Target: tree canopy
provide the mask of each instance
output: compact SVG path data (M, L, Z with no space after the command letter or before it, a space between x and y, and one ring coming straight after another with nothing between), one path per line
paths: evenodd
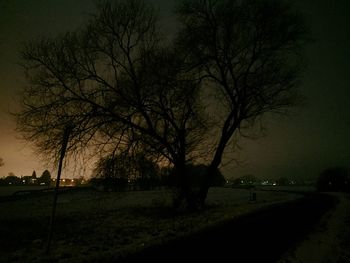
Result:
M212 103L219 113L212 115L213 127L218 127L209 168L214 169L221 164L224 152L228 145L234 142L235 135L242 133L245 129L250 128L266 113L284 113L301 99L297 89L297 84L302 67L302 47L307 38L307 31L302 17L288 1L270 0L249 0L245 1L231 0L214 1L210 0L183 0L178 8L178 13L181 19L183 27L178 36L178 43L188 54L186 62L189 68L197 72L202 81L202 85L211 95ZM205 199L207 190L204 188L202 194Z
M251 126L263 115L268 112L283 113L298 100L297 85L298 75L301 69L301 48L305 39L306 31L301 17L288 2L277 0L215 0L184 0L179 3L177 13L181 27L174 41L165 41L159 29L159 20L154 8L150 3L140 0L99 1L95 13L82 29L53 38L44 38L28 43L22 52L22 61L28 81L23 90L23 106L17 115L18 129L26 139L33 141L42 154L58 158L63 130L69 125L73 127L67 150L68 154L76 153L88 148L95 153L107 152L126 153L142 151L151 159L173 167L176 175L181 198L187 198L192 205L198 201L193 200L186 169L188 163L205 163L208 167L208 173L202 184L200 202L204 202L212 177L221 163L225 149L242 130Z

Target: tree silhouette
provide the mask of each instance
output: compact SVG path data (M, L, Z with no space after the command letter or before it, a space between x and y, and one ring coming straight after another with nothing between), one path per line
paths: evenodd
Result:
M184 26L174 42L168 41L159 33L159 23L153 7L142 0L99 1L96 12L91 18L89 23L76 32L71 32L56 38L44 38L39 41L28 43L22 53L22 59L29 85L23 88L23 106L17 115L17 127L26 139L33 141L42 155L58 159L63 129L69 124L73 126L67 150L68 154L73 154L89 148L95 153L128 153L145 152L149 160L169 165L175 176L179 200L186 199L188 206L193 208L204 203L208 190L220 164L226 147L231 143L234 135L253 125L266 112L283 112L295 103L297 96L295 90L300 64L299 47L302 43L305 30L299 16L284 2L273 0L260 1L216 0L184 0L177 11ZM203 181L199 196L192 191L186 165L190 163L199 163L210 158L208 174ZM213 114L207 106L209 100L217 112Z
M119 154L111 154L103 157L98 160L95 165L94 172L94 181L101 182L105 184L110 182L115 185L114 187L111 185L116 191L120 189L119 185L125 188L129 182L135 183L143 189L149 188L160 182L159 177L158 165L151 160L147 158L146 154L138 153L133 156L127 153L123 153Z
M347 169L343 167L332 167L326 169L322 171L317 179L316 183L316 187L318 191L342 191L349 192L350 190L350 178L349 173Z
M203 126L200 119L197 100L199 86L192 74L183 71L183 59L174 47L163 42L157 30L157 19L152 7L141 0L119 1L106 1L98 5L97 12L83 29L69 33L54 39L42 39L36 42L28 43L22 54L22 58L29 84L23 90L23 107L17 116L18 129L26 139L34 142L41 154L58 159L63 129L68 123L73 125L67 152L72 154L88 147L94 147L94 152L99 153L103 151L120 153L144 150L153 159L167 163L175 168L178 178L179 196L186 197L189 191L185 174L185 163L194 153L194 147L200 140Z
M245 1L233 0L183 0L178 9L178 14L183 25L177 41L183 50L187 50L188 58L188 67L196 71L202 81L202 85L212 94L211 98L217 110L217 114L212 114L213 127L220 127L216 131L217 137L214 141L214 149L209 167L208 177L201 190L201 203L205 200L209 187L210 178L217 167L221 164L224 153L228 145L235 143L234 136L243 132L247 128L251 128L265 113L285 113L288 108L294 105L300 98L296 89L298 77L302 67L301 48L306 39L307 33L302 17L288 2L276 0L249 0Z
M4 163L2 158L0 158L0 167L5 165L4 164Z
M44 183L46 185L50 186L51 182L51 175L49 171L47 170L45 170L42 174L39 179L39 183Z

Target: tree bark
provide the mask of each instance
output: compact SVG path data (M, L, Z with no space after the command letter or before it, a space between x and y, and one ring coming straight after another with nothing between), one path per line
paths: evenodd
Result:
M223 154L226 146L231 137L230 134L226 133L227 134L223 134L219 143L213 159L208 168L204 179L199 191L198 196L198 203L200 207L203 207L208 194L209 189L214 178L215 173L222 161Z
M191 211L197 210L198 206L197 197L193 191L192 188L190 184L189 175L187 170L186 163L185 159L184 159L177 161L174 168L177 181L177 192L174 197L173 201L173 205L175 209L177 209L181 208L181 206L185 205L184 209L185 208Z

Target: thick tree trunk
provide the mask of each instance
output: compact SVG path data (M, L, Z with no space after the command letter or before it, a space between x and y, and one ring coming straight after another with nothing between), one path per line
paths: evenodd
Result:
M185 201L186 205L186 208L190 210L195 210L197 206L197 199L191 188L190 182L186 165L186 145L185 141L184 131L180 131L179 138L179 151L176 160L174 164L175 175L177 179L177 188L178 193L174 198L174 204L173 202L175 208L179 208Z
M196 199L194 194L191 188L190 181L188 177L188 173L186 168L186 164L185 155L180 155L180 157L175 163L174 169L175 175L177 180L176 181L177 192L174 197L173 201L173 205L175 209L179 208L185 203L186 208L190 210L192 210L196 209Z
M198 205L199 207L203 207L205 205L205 201L207 198L208 192L211 185L211 183L213 180L213 176L218 166L219 165L211 164L208 168L204 179L202 184L200 187L198 195Z
M223 154L226 146L231 136L228 135L224 136L223 134L220 141L217 149L215 153L214 157L207 170L207 172L204 179L199 191L198 196L198 203L200 207L203 207L208 194L209 189L214 178L215 173L222 161Z
M173 205L175 209L178 209L183 208L190 211L195 211L199 209L200 207L198 192L195 192L192 188L189 178L188 172L185 165L179 169L175 170L178 181L176 193L173 200Z

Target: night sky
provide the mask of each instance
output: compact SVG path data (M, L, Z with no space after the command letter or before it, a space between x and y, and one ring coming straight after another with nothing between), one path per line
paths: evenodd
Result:
M240 140L242 149L236 155L242 163L241 167L231 164L224 167L223 172L227 178L251 174L261 177L293 176L311 178L317 175L321 170L330 166L347 166L350 159L350 54L350 2L346 0L297 0L296 3L304 14L311 30L313 41L306 47L306 57L308 67L304 74L301 90L306 97L304 105L294 110L295 114L289 117L264 116L265 137L254 140ZM30 0L1 0L0 5L0 155L6 165L0 168L0 176L7 176L9 172L14 172L17 176L30 174L35 169L39 174L44 169L49 168L40 163L28 144L18 139L19 135L14 132L15 122L8 112L16 109L15 101L19 88L25 84L19 63L19 51L23 42L45 35L55 36L60 33L76 29L86 20L93 9L93 1L83 0ZM174 32L175 26L170 15L176 1L153 0L156 4L164 21L163 28L166 32ZM78 168L74 176L81 175Z

